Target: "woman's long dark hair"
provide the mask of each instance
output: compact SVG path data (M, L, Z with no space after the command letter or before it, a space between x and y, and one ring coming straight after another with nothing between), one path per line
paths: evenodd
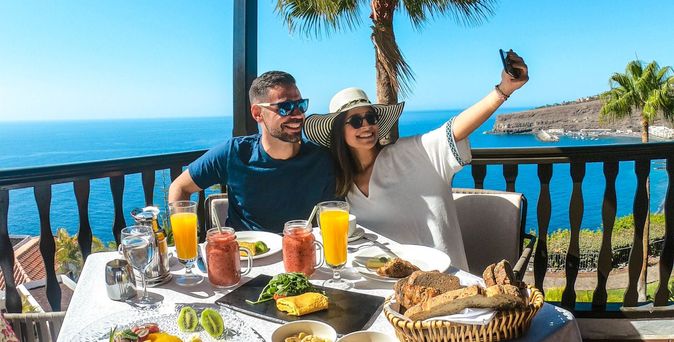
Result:
M342 112L333 120L330 149L335 164L336 184L336 195L339 197L346 197L354 181L355 176L362 171L360 164L355 158L344 138L346 121L346 113ZM376 148L381 148L379 142L377 142Z

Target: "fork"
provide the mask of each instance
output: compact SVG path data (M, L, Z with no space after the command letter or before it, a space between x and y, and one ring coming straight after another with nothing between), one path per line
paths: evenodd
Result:
M360 250L361 249L374 246L374 244L372 243L367 243L356 246L350 246L347 248L348 252L355 252Z
M396 254L384 243L382 243L378 241L376 236L373 238L367 234L363 234L363 238L371 242L378 247L383 251L395 258L401 258Z

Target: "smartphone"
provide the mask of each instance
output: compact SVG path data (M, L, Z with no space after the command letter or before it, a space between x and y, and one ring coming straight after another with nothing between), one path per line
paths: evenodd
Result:
M508 74L514 78L518 78L520 74L519 70L512 67L511 62L507 54L507 52L502 49L499 49L500 56L502 61L503 67L507 74Z

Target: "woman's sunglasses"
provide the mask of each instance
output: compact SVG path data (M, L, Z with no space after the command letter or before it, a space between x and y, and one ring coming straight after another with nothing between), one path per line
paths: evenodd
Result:
M358 129L362 127L363 125L363 121L365 120L370 125L374 125L379 121L379 117L377 113L373 112L369 112L361 116L355 115L349 118L345 123L351 125L354 129Z
M309 99L300 99L295 101L291 100L275 103L259 103L256 105L268 107L271 106L276 106L278 109L277 113L281 116L286 116L291 114L297 108L301 113L305 113L308 109L308 105Z

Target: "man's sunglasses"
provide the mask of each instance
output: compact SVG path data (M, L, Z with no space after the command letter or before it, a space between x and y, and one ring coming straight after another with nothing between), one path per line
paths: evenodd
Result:
M302 113L305 113L308 109L308 105L309 99L300 99L295 101L291 100L275 103L258 103L257 105L266 107L271 106L276 106L278 109L277 113L281 116L291 115L294 110L297 109Z
M355 115L350 117L345 123L351 125L354 129L358 129L362 127L363 125L363 121L365 120L370 125L375 125L379 120L379 116L377 113L373 112L369 112L361 116Z

